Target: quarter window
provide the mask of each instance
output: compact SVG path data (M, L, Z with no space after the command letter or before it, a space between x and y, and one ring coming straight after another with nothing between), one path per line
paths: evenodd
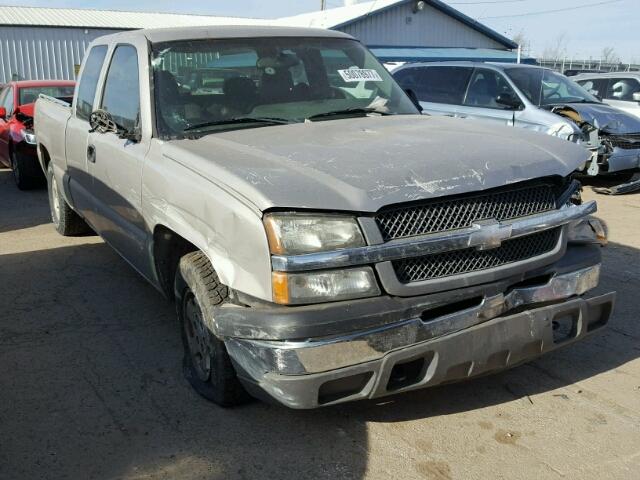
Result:
M139 80L137 51L132 45L121 45L115 48L106 78L101 108L109 112L116 123L123 128L132 132L138 124L140 112Z
M93 109L93 105L98 81L102 65L107 52L107 46L101 45L92 48L87 58L80 81L78 88L78 92L76 104L76 116L87 121Z

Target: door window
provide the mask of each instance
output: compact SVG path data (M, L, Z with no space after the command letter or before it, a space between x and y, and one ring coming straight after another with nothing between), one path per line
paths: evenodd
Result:
M107 75L101 104L101 108L110 113L115 123L128 131L134 131L139 122L140 106L138 61L136 48L130 45L119 45L114 51Z
M604 78L596 79L579 80L576 82L586 90L596 96L603 98L605 94L607 87L607 79Z
M473 69L466 67L418 67L402 70L396 77L404 89L412 89L420 101L458 105L462 104L465 90ZM405 73L404 79L399 75L407 70L411 73Z
M513 90L502 75L497 72L486 69L476 69L471 79L464 104L468 106L508 110L512 109L512 107L500 104L496 101L498 96L502 94L508 94L514 98L518 98Z
M605 98L610 100L629 101L633 101L633 94L640 92L640 82L634 79L628 78L610 78Z
M93 110L93 106L97 85L103 62L107 52L107 47L103 45L92 47L87 59L80 80L78 91L76 106L76 117L83 119L88 120L90 115Z

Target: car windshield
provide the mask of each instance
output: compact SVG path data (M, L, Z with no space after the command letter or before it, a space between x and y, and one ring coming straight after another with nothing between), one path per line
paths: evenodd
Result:
M598 99L576 83L570 80L566 77L560 74L550 70L539 68L523 68L509 68L504 71L525 96L535 105L542 106L572 103L601 103Z
M34 87L23 87L19 89L19 105L23 105L33 103L37 100L40 94L42 94L56 98L67 99L73 97L74 91L74 86L36 86Z
M348 116L378 114L417 114L416 108L386 70L367 49L358 42L350 39L330 38L275 37L265 38L178 41L153 44L153 57L154 87L157 130L161 138L181 138L233 129L259 127L307 121L327 121Z

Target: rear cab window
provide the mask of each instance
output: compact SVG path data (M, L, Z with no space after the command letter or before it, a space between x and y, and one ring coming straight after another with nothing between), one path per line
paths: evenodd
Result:
M107 52L107 46L103 45L99 45L93 47L89 53L85 63L78 87L78 91L76 103L76 117L88 121L90 115L93 110L93 106L98 82L103 63Z

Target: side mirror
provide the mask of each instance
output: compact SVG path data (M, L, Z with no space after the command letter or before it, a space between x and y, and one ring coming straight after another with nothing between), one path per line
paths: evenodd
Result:
M515 110L522 108L523 105L520 99L513 95L508 93L503 93L498 95L496 99L496 103L503 105Z
M99 110L101 109L93 111L90 115L89 120L89 124L91 128L89 131L91 133L95 132L102 133L118 133L118 128L112 118L111 114L105 110Z
M0 119L6 119L7 113L6 108L4 107L0 107Z
M130 131L117 124L113 119L110 113L105 110L100 109L92 112L89 118L90 129L90 133L96 132L104 134L105 133L115 133L119 138L129 140L137 143L142 138L138 130Z
M421 114L423 110L423 108L420 104L418 97L412 89L405 89L405 92L414 105L418 110Z
M640 92L636 92L632 94L633 101L635 101L640 103Z

